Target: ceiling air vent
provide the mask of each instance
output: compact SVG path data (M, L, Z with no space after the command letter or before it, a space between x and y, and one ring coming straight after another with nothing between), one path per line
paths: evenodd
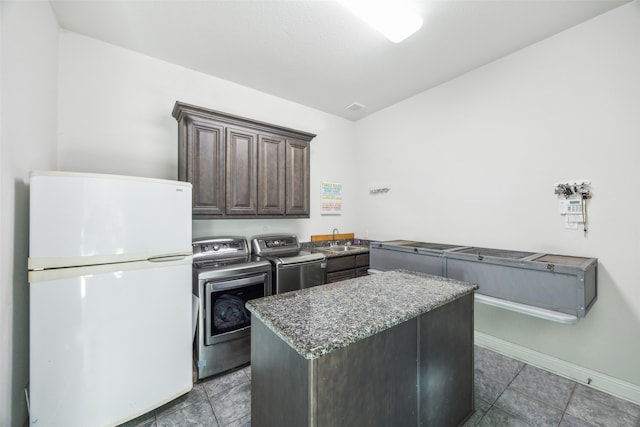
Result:
M366 107L362 104L357 102L354 102L352 103L346 107L344 108L347 110L354 111L358 111Z

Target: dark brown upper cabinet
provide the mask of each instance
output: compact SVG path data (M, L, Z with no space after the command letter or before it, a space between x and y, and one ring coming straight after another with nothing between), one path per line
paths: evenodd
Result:
M285 212L285 146L286 142L285 138L271 135L260 135L258 142L258 169L259 173L258 180L258 213L262 215L283 215Z
M306 214L308 216L310 208L309 195L309 171L310 151L308 142L297 140L286 140L285 193L286 204L285 213L293 216Z
M309 143L316 135L182 103L177 101L171 114L178 122L179 137L178 174L179 179L193 183L193 219L232 218L308 218L310 211L310 152Z
M257 211L256 191L257 157L257 134L242 129L226 128L226 135L226 215L255 215Z
M224 128L194 117L186 121L184 127L180 129L180 140L189 141L188 145L181 143L179 159L179 179L193 183L193 203L192 207L194 216L209 215L223 215L225 211L225 161Z

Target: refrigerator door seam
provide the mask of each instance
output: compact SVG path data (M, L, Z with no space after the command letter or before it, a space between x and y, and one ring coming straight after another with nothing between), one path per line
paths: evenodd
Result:
M31 284L38 282L57 280L74 277L105 273L115 273L125 271L164 267L187 264L192 264L192 256L186 256L180 259L167 261L160 263L146 260L131 262L106 264L85 266L48 269L29 272L28 279Z
M59 257L28 257L28 270L32 271L46 269L56 268L77 267L106 264L124 263L129 262L143 261L168 257L187 256L192 256L192 248L190 247L160 253L156 252L149 252L126 254L91 255L67 257L63 256Z

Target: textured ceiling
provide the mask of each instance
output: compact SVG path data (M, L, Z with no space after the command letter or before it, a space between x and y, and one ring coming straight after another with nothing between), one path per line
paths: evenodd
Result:
M308 0L281 1L165 0L73 0L67 1L49 0L62 28L227 80L352 120L356 120L566 29L627 2L611 0L518 0L494 1L476 0L416 1L425 23L418 32L400 44L391 43L334 1ZM354 101L367 107L355 112L344 108Z

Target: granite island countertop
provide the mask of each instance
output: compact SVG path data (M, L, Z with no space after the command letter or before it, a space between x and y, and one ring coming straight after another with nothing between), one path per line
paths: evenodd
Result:
M446 278L402 270L396 270L252 300L245 305L250 312L306 359L313 359L390 328L396 325L437 308L474 291L478 285Z

